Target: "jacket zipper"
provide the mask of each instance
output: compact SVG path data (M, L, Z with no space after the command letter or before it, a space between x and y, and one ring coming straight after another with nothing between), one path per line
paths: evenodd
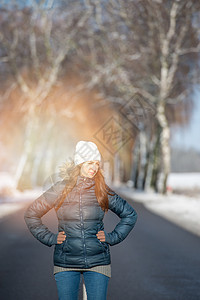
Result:
M81 235L83 240L83 244L84 256L85 267L87 267L86 249L85 239L84 226L83 218L82 203L82 197L81 190L82 192L83 182L80 190L80 211L81 227Z

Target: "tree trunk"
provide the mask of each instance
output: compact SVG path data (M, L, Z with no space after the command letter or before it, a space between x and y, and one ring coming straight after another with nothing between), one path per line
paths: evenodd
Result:
M160 144L162 156L163 176L161 180L160 187L160 191L164 194L166 193L167 189L167 182L168 176L170 172L170 130L167 119L165 113L165 106L164 101L160 101L158 105L157 112L157 119L161 128L160 140Z
M31 137L34 125L34 118L30 117L28 119L28 123L26 127L24 140L24 144L21 156L18 164L14 178L15 184L15 188L18 189L23 189L22 185L21 187L20 184L20 180L22 176L27 160L32 148L32 146Z
M140 164L138 178L138 182L137 186L138 188L143 190L144 188L145 172L145 168L147 161L147 156L146 158L147 153L146 144L147 139L146 134L144 131L140 131L139 135L140 143Z
M148 183L147 178L149 166L150 164L149 165L150 157L150 152L147 148L146 155L146 162L144 168L144 174L142 184L142 189L145 190L147 186L147 181Z
M156 145L157 137L154 133L153 136L149 141L147 148L147 162L145 168L144 188L145 190L149 190L151 188L152 184L152 179L154 167L154 160L155 150L154 152Z
M132 173L131 180L132 180L134 184L134 188L137 188L138 186L138 179L140 164L140 142L139 137L137 137L133 150L133 160Z
M38 174L41 164L42 166L42 162L44 155L44 154L48 147L49 140L51 135L52 129L54 125L54 121L53 119L49 119L47 123L46 130L41 133L42 138L41 138L36 142L39 143L36 148L36 153L31 174L31 182L33 187L37 186L38 185L38 181L41 181L39 180L38 179Z
M150 186L157 192L159 191L158 188L158 177L160 169L160 132L161 130L159 124L157 125L156 134L156 142L155 140L152 156L152 173Z
M120 179L120 157L118 152L117 151L114 155L114 183L115 185L119 185L121 180Z

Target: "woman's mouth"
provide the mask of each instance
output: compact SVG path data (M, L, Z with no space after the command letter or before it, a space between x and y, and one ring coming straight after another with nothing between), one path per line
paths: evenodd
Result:
M91 171L89 171L89 174L93 175L95 172Z

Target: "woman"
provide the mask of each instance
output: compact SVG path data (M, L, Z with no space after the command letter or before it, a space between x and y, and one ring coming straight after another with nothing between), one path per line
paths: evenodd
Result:
M135 225L137 218L137 213L127 202L109 188L106 184L100 166L101 160L101 156L97 147L93 142L79 141L76 146L73 165L67 171L65 179L57 183L33 202L27 209L24 215L25 221L31 233L42 243L48 246L55 245L54 252L54 274L57 286L58 294L60 300L77 300L78 296L80 280L80 275L83 274L88 300L102 300L106 299L107 290L109 278L111 277L111 266L110 251L109 247L123 241ZM41 221L41 217L53 208L55 209L58 219L58 233L54 235ZM112 232L106 233L104 230L103 218L108 209L112 211L121 218L121 219Z

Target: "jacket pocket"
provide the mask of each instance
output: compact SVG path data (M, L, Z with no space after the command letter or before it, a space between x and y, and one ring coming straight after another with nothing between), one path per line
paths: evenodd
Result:
M66 236L66 238L61 245L62 245L62 251L65 252L69 252L68 242L68 238Z
M108 252L109 252L109 246L107 242L101 242L97 237L98 242L100 243L103 250L103 251ZM105 233L104 228L105 227L101 228L103 227L98 224L97 227L97 233L100 231L104 231Z
M102 245L107 253L109 252L109 246L106 242L102 242L101 241Z
M109 246L106 242L102 242L97 238L98 241L101 246L103 251L105 252L109 252Z

